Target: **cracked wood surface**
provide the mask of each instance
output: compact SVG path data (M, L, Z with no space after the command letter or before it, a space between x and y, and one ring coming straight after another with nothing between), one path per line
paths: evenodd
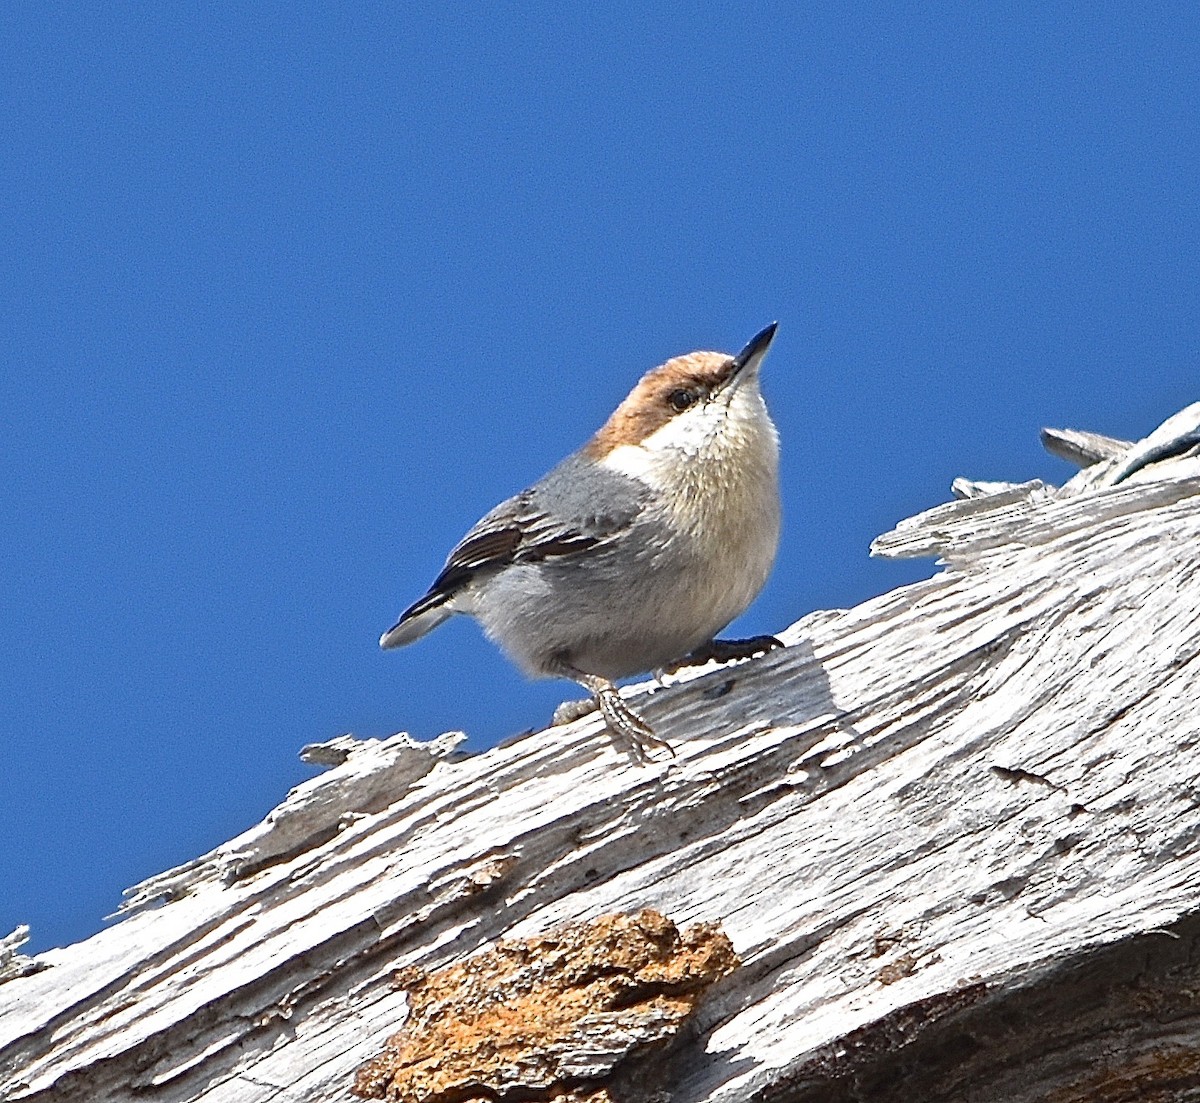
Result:
M505 940L489 950L431 973L412 967L395 978L408 994L410 1009L403 1029L389 1039L385 1049L357 1070L353 1089L359 1096L409 1103L460 1103L468 1099L554 1098L565 1103L613 1103L632 1084L640 1091L660 1069L662 1052L679 1036L707 989L739 966L728 938L713 924L697 924L681 932L661 914L648 909L634 915L604 916L586 923L569 924L533 939Z
M637 767L615 751L595 716L529 736L476 757L457 754L457 740L335 740L306 752L332 768L297 788L264 823L206 856L130 890L124 919L88 941L26 959L18 931L0 946L0 1098L7 1100L350 1101L355 1071L405 1024L406 994L390 980L398 968L440 969L497 944L612 913L654 908L678 925L719 921L743 965L699 1004L665 1075L672 1103L826 1100L1180 1100L1200 1098L1200 530L1200 404L1133 445L1089 434L1057 435L1084 469L1062 488L959 481L956 501L909 520L875 542L876 554L940 556L944 571L851 609L814 613L780 635L787 647L751 661L682 672L664 687L631 687L638 708L678 752L676 760Z

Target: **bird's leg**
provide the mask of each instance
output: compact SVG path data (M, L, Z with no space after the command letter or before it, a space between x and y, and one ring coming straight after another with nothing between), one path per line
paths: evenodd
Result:
M611 733L625 744L633 757L643 764L652 761L651 749L664 749L674 758L675 754L669 743L657 736L652 729L620 696L616 686L607 679L580 671L561 661L555 664L553 672L575 681L590 692ZM577 705L572 701L556 710L556 721L562 711L576 712ZM588 709L577 715L584 715L592 710Z
M713 660L722 663L737 659L750 658L784 646L782 642L772 635L760 635L744 639L732 640L714 639L696 649L681 659L665 668L667 673L673 673L684 667L702 665Z
M676 755L669 743L657 736L649 725L632 709L620 697L616 687L612 683L598 679L604 683L595 690L597 703L611 733L626 741L633 756L640 762L646 763L653 760L650 750L664 749L672 758Z

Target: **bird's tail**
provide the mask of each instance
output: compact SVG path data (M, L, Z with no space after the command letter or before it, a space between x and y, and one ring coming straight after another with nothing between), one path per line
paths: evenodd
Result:
M380 637L380 648L387 649L400 647L410 644L426 634L454 614L447 606L447 594L438 592L431 592L423 597L401 615L396 624Z

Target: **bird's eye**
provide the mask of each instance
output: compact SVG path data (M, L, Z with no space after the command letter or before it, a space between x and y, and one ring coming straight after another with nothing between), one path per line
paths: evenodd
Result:
M678 389L671 392L668 396L668 402L675 411L683 411L693 404L696 400L696 395L690 391L683 389Z

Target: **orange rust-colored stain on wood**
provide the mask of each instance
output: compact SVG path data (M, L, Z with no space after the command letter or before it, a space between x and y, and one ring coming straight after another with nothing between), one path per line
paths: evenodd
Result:
M680 933L672 922L651 909L632 915L619 914L560 928L531 939L504 941L478 955L430 973L414 968L401 971L396 981L408 990L410 1014L403 1028L389 1039L383 1051L358 1069L352 1091L361 1096L405 1103L456 1103L503 1098L508 1101L560 1098L566 1103L609 1103L606 1085L625 1061L669 1044L708 988L740 964L729 941L716 924L697 924Z
M881 968L875 977L882 985L889 985L914 974L917 968L917 958L912 954L905 954L893 962Z

